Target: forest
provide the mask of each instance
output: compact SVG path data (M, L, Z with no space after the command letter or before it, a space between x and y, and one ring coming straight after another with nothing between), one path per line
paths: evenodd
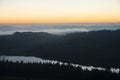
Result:
M91 71L83 71L83 70L79 68L75 68L70 66L63 66L65 65L59 66L59 64L54 65L50 64L46 64L34 63L26 63L26 64L21 61L20 63L18 62L15 63L7 61L0 61L0 80L71 80L69 79L76 80L118 80L120 79L120 75L119 74L115 74L108 71L99 71L95 70Z
M119 65L120 57L120 30L113 30L115 31L109 30L102 30L100 31L80 32L70 33L62 35L59 35L42 32L16 32L12 34L6 35L0 35L0 55L13 56L33 56L45 59L63 61L61 62L73 63L88 66L92 65L93 66L97 66L104 67L108 69L112 67L115 68L120 68L120 63ZM120 75L118 74L111 73L108 71L100 71L94 70L90 72L91 71L83 71L82 69L69 66L65 66L63 65L61 66L57 64L53 65L52 64L28 63L24 64L21 60L20 64L19 62L13 63L15 62L6 61L2 60L4 61L0 61L0 80L66 80L72 79L85 80L120 80Z

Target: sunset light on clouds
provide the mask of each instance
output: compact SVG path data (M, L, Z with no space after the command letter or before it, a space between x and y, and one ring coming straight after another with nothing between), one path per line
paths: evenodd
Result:
M120 22L120 0L0 0L0 23L3 24L16 24L39 23L89 23L94 22L92 23L101 22Z

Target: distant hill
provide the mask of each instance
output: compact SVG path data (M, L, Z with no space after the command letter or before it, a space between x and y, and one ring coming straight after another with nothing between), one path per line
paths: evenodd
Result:
M71 33L64 35L58 35L41 32L16 32L11 35L1 35L0 38L0 55L9 55L20 56L18 55L27 56L35 56L47 59L58 60L67 62L71 62L78 63L84 65L90 65L108 67L120 67L119 63L120 59L120 30L111 31L109 30L101 30L103 31L99 31L83 32Z

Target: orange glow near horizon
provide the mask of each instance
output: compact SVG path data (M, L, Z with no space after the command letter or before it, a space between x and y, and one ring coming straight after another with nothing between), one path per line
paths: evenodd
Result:
M104 19L78 19L80 18L76 19L72 19L71 17L71 19L67 18L66 19L64 18L60 18L56 19L58 18L54 19L56 18L52 19L53 18L50 19L46 18L48 19L43 18L45 19L38 19L40 18L36 19L38 18L34 19L36 18L27 19L29 18L25 19L15 18L11 20L5 19L0 21L1 24L33 24L46 23L109 23L116 22L120 22L118 18L118 20L113 18L109 18L108 20L108 18L106 19L102 18Z
M0 24L28 24L50 23L103 23L116 22L120 22L120 1L118 0L1 0L0 3Z

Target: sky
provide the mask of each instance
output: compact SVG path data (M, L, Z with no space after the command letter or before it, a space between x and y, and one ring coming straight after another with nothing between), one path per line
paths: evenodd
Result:
M24 24L48 23L96 23L116 22L120 22L120 0L0 0L0 24Z

